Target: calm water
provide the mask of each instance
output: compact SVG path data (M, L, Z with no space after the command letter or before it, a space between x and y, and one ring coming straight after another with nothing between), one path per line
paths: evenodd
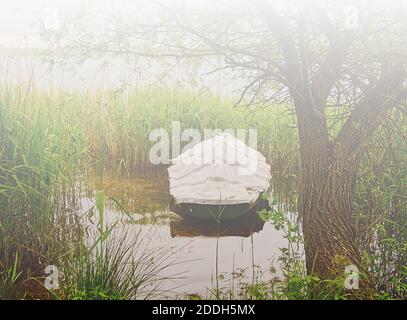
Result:
M277 231L270 222L263 223L255 214L249 214L239 220L223 221L219 227L215 222L207 221L198 222L187 219L183 219L169 210L171 198L168 189L168 177L163 175L154 178L134 179L124 179L106 178L104 184L105 192L108 197L115 197L131 214L133 221L108 202L106 213L106 220L108 224L119 221L118 229L126 232L126 236L129 240L141 230L148 240L150 249L165 247L177 263L165 270L165 275L177 275L175 279L167 280L163 288L170 291L164 295L170 297L179 297L191 294L198 294L202 297L209 297L211 289L215 289L216 269L218 264L219 287L231 287L234 274L233 287L237 288L239 280L249 284L262 271L262 280L280 276L278 259L280 252L279 248L287 246L287 242L281 231ZM95 205L94 196L81 197L81 210L85 212ZM218 255L215 254L218 245Z

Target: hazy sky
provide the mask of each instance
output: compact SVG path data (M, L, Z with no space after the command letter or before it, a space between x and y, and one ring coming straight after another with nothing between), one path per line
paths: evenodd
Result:
M73 12L89 11L94 17L93 13L102 13L108 11L119 11L132 20L137 19L138 14L147 16L149 20L158 12L155 7L145 15L145 3L152 3L148 0L0 0L0 47L19 48L32 47L36 48L48 45L40 40L38 26L42 22L51 25L58 24L58 20L63 20L63 15ZM2 50L8 54L8 59L0 58L0 80L13 78L13 81L30 80L35 66L35 75L41 84L57 83L65 87L82 87L87 86L112 88L122 84L123 79L130 83L134 83L132 79L133 73L124 62L115 62L114 66L101 72L98 63L90 61L97 66L80 65L81 74L71 79L65 70L56 71L52 73L35 58L33 61L27 59L23 60L16 56L15 51L25 53L30 51L25 50ZM219 6L229 12L229 10L236 11L239 15L245 13L253 5L251 0L157 0L171 7L186 6L201 13L212 14L215 6ZM276 1L279 9L287 6L287 0L273 0L273 5ZM394 1L406 6L407 0L381 0L383 4ZM146 80L146 75L136 75L138 79ZM219 82L218 87L225 88L225 84ZM345 2L351 4L355 0L350 0ZM44 74L50 79L44 79ZM150 72L154 68L148 67ZM214 87L213 83L207 86Z
M0 46L15 47L33 46L35 47L40 45L40 41L36 29L36 24L47 19L53 21L58 12L63 12L70 7L80 7L82 6L108 9L110 7L124 7L135 1L125 0L116 1L112 0L10 0L0 0Z
M44 88L53 87L61 87L65 89L92 88L108 89L121 87L125 84L143 83L149 80L148 74L138 75L122 61L115 59L113 65L100 69L101 62L91 60L75 69L67 71L56 66L50 71L47 65L43 63L41 59L35 56L26 56L26 47L35 48L47 46L40 39L37 26L42 22L47 21L51 24L55 22L55 16L63 15L68 12L86 9L94 13L109 11L119 11L129 15L132 19L140 10L140 5L148 0L0 0L0 47L17 48L25 48L20 50L18 56L14 51L0 50L1 57L0 62L0 82L23 83L35 80L36 85ZM213 2L200 0L188 0L188 5L200 10L201 6L210 7ZM218 87L225 91L226 84L216 84L209 76L208 85L212 88ZM170 2L173 6L175 1L183 0L161 0ZM182 73L190 81L189 75ZM150 68L149 73L154 69Z
M40 21L47 21L54 24L57 16L73 10L89 9L93 12L113 11L119 11L125 13L137 14L139 7L149 2L148 0L0 0L0 46L15 47L37 47L41 44L36 27ZM217 0L189 0L185 2L181 0L160 0L163 4L174 6L181 3L187 4L188 7L199 10L213 7ZM228 8L232 7L239 7L239 0L231 0L225 2ZM248 2L243 1L246 5L251 5L249 0Z
M19 0L0 0L0 45L9 47L30 46L38 46L38 38L35 33L35 25L41 17L48 11L59 6L64 6L67 1L65 0Z
M94 12L100 12L114 10L118 10L127 13L131 12L131 15L137 14L138 10L143 3L150 2L147 0L0 0L0 46L15 47L35 46L41 45L35 25L42 21L47 21L52 24L58 19L58 15L63 14L71 10L90 9ZM176 3L182 3L187 6L199 10L211 8L220 1L216 0L188 0L184 2L181 0L159 0L167 5L176 6ZM223 2L228 9L237 8L244 11L246 6L252 6L251 0L231 0ZM387 0L398 2L403 5L407 5L407 0ZM287 1L283 0L275 0L281 5L287 5ZM352 4L353 0L345 1L345 3ZM383 4L387 3L383 0Z

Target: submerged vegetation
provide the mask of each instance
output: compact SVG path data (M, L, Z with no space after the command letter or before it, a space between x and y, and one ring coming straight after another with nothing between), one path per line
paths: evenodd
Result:
M151 131L161 127L171 131L172 121L179 121L186 128L220 128L258 128L258 150L266 155L272 167L273 203L288 206L290 211L296 212L297 185L299 161L297 132L290 108L262 109L233 108L233 103L212 95L166 89L87 93L43 92L30 88L11 88L4 86L0 88L0 298L13 298L127 299L153 296L158 293L155 283L165 279L159 273L172 262L165 250L154 257L143 240L138 237L133 242L127 243L111 236L115 231L103 227L105 199L97 201L95 209L99 215L99 235L95 245L90 244L86 223L88 216L78 211L78 191L82 182L111 173L125 178L153 174L156 169L149 164L148 155L152 143L148 138ZM397 118L396 125L380 129L369 147L369 152L360 165L356 191L355 216L358 227L358 243L364 255L364 262L374 280L378 298L407 298L407 215L406 196L407 170L406 122L404 115L393 115ZM310 285L319 280L306 275L303 256L295 248L303 246L299 223L292 223L274 206L272 212L262 212L260 216L284 231L291 247L281 249L281 265L283 276L266 282L259 277L252 283L218 293L217 298L280 299L310 299ZM107 190L112 205L117 205L124 214L134 214L132 203L126 203L126 198L102 180L96 183L99 190ZM63 273L60 289L49 291L43 287L44 269L48 265L58 265ZM330 285L331 291L323 292L312 298L347 298L339 284L342 279ZM150 259L159 259L161 263L149 264Z

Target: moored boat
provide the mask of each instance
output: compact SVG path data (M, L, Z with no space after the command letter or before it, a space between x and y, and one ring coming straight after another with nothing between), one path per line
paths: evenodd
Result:
M259 209L265 204L261 195L269 188L270 168L263 155L230 134L223 133L215 135L211 138L199 143L176 158L172 160L172 166L168 168L170 183L170 192L174 199L173 211L182 215L197 218L231 219L239 217L254 209Z

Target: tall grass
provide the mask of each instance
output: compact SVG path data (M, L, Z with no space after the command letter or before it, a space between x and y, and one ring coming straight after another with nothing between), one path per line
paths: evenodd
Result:
M149 235L140 230L134 235L134 230L127 232L113 230L102 242L100 246L93 246L89 248L83 245L63 258L63 275L62 288L54 293L61 298L79 300L119 300L156 298L166 294L164 287L167 280L173 277L162 274L165 269L175 264L174 252L165 247L149 249Z
M69 138L73 136L70 126L61 126L49 120L49 112L42 107L45 101L37 98L35 94L30 95L20 90L10 91L3 88L1 92L0 105L0 252L0 273L15 268L24 274L20 278L27 279L33 274L43 274L43 268L59 256L63 247L63 238L72 233L73 229L69 227L69 232L62 234L59 225L66 225L70 224L58 209L63 190L71 187L70 182L77 172L81 146L77 143L74 148ZM61 117L60 113L56 112L54 117Z

